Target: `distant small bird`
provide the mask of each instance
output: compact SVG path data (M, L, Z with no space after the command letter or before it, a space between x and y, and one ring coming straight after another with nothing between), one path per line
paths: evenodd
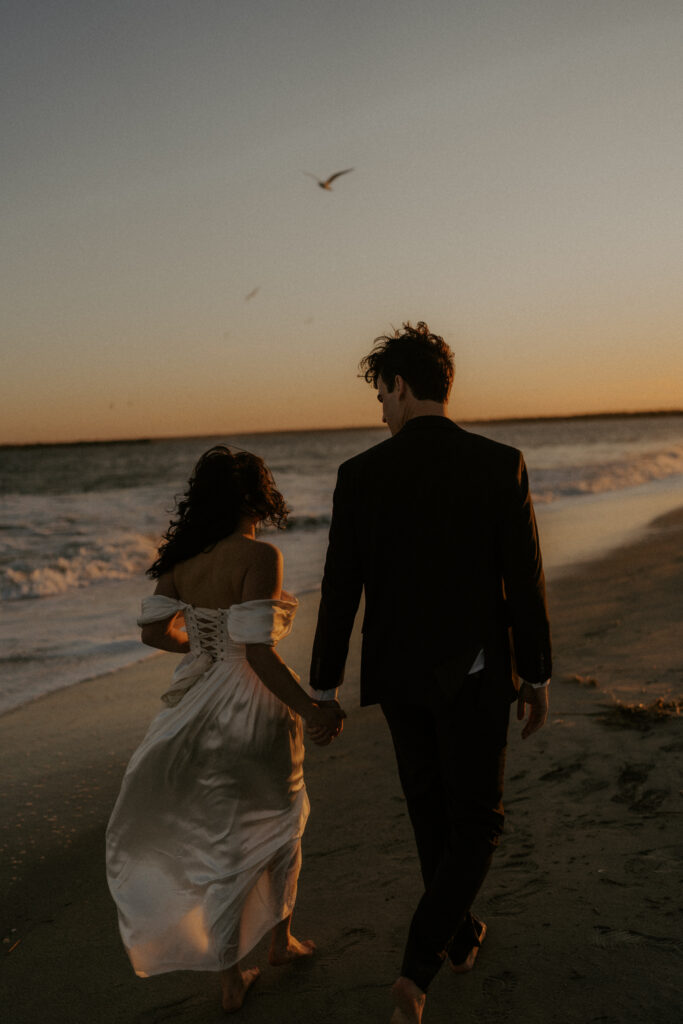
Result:
M254 297L259 291L261 286L257 286L248 293L245 297L245 301L248 301Z
M313 178L317 182L318 186L325 190L331 191L331 184L335 179L344 174L349 173L355 169L350 168L345 170L340 171L333 174L325 180L319 180L316 175L305 171L303 173Z

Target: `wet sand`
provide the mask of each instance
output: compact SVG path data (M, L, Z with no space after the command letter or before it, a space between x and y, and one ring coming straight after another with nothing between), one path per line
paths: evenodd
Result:
M522 743L514 718L511 724L506 793L506 833L476 907L490 929L473 973L461 977L442 971L430 991L424 1023L531 1024L671 1024L680 1014L679 976L683 965L678 914L681 846L680 758L683 736L676 706L683 690L680 628L683 587L683 510L661 517L635 543L552 581L549 589L556 659L549 723L541 733ZM188 972L141 980L134 976L119 941L114 908L106 887L103 859L104 829L127 760L156 710L175 658L165 655L45 697L0 718L0 891L2 895L0 1004L6 1024L125 1024L209 1024L223 1020L216 977ZM318 953L311 963L278 969L267 967L265 942L246 962L260 965L263 973L236 1020L246 1022L383 1022L390 1018L389 988L399 968L406 927L420 891L419 871L386 728L378 708L358 709L358 641L355 637L343 695L349 716L343 737L329 748L308 747L305 772L313 810L306 834L295 932L318 941ZM312 594L303 600L294 633L279 648L292 667L305 676L318 601Z

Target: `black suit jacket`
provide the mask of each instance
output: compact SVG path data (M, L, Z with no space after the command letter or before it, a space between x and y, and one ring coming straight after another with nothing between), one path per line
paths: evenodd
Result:
M500 696L513 700L515 692L509 633L512 637L517 673L529 682L542 682L551 675L550 641L540 547L524 461L520 451L463 430L447 417L431 416L410 419L396 435L346 462L339 468L311 667L312 688L329 689L342 683L350 636L363 588L365 592L361 670L361 704L421 698L429 688L438 696L458 692L479 650L484 649L487 679Z

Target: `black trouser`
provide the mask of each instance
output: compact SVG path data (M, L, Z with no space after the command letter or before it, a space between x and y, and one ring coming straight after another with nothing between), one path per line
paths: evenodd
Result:
M425 890L412 919L401 972L425 992L449 951L454 950L453 961L460 962L477 940L469 908L483 882L503 828L502 794L509 704L503 700L492 701L484 689L489 683L483 672L469 679L453 702L435 701L429 705L385 702L381 705L392 735L400 777L417 844Z

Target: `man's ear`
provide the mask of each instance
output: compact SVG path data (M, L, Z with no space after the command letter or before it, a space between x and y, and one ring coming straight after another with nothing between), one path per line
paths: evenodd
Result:
M407 393L407 388L408 386L404 378L400 375L396 375L394 379L394 390L396 393L398 398L400 399L405 397Z

